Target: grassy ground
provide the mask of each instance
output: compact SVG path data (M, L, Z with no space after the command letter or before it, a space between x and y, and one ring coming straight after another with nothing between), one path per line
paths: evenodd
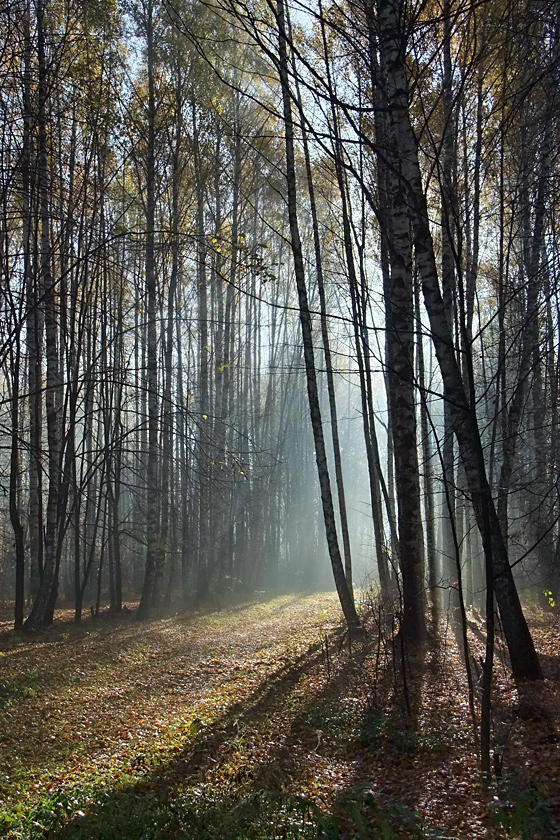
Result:
M463 668L451 630L442 622L429 649L407 656L408 679L403 680L401 651L391 638L391 628L367 605L369 633L349 650L339 627L340 614L333 594L309 596L289 596L218 611L135 623L131 611L119 617L89 618L77 626L63 613L52 631L34 640L0 632L0 836L11 838L90 838L127 840L165 838L272 840L276 838L381 838L513 838L547 840L559 835L560 777L558 617L533 613L532 624L548 679L538 686L516 686L500 664L496 673L495 722L496 779L488 790L480 784Z

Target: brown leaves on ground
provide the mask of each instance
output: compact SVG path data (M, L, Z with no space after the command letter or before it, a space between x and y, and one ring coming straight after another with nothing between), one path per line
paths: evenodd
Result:
M62 782L67 774L74 780L101 771L108 780L112 774L146 763L145 752L174 750L187 732L193 734L193 720L202 720L207 726L234 704L239 704L260 689L266 679L307 650L338 614L334 599L330 596L284 597L270 602L203 615L167 618L145 624L133 621L131 611L123 616L84 621L75 626L66 616L53 629L37 639L17 638L7 631L0 637L0 801L19 800L40 786Z
M180 795L181 791L213 789L234 798L259 790L303 797L335 815L343 833L346 795L359 790L387 809L397 804L418 815L410 834L403 821L391 836L429 836L420 832L437 829L444 838L540 838L541 823L532 819L531 810L545 803L553 832L559 819L560 739L560 676L558 648L558 615L534 613L529 617L547 677L544 683L518 686L509 678L501 643L496 670L494 731L496 778L489 789L481 785L475 739L469 713L465 671L451 627L442 621L429 648L403 652L407 666L403 677L399 640L390 634L380 641L372 619L367 637L349 649L338 627L339 611L333 594L291 596L207 614L169 617L141 625L128 615L73 623L62 617L53 631L37 639L19 639L6 631L0 638L0 802L21 812L51 788L62 789L81 783L117 789L121 783ZM479 637L470 632L474 663L481 654Z

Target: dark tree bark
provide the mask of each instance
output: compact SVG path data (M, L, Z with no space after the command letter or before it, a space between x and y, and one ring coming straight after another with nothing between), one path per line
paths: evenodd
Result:
M159 594L156 590L156 581L161 560L160 549L158 468L159 464L159 421L157 335L157 281L155 251L156 168L155 161L156 128L155 73L154 6L152 0L147 0L144 24L146 41L148 87L145 224L145 267L147 348L146 385L148 404L148 452L146 482L147 496L146 537L147 549L144 582L137 617L143 619L149 617L151 607L157 604Z
M24 629L29 632L36 631L51 624L58 590L59 558L57 550L59 543L58 539L61 474L62 442L60 423L61 397L58 338L59 320L56 301L55 281L53 274L51 243L51 189L48 150L48 119L47 108L49 93L49 70L46 63L44 17L44 3L38 0L36 8L37 23L38 83L38 183L40 238L40 279L45 321L45 351L46 373L45 401L48 453L48 484L44 542L44 556L43 571L38 592L32 610L25 623Z
M515 678L540 679L542 674L534 646L521 606L509 562L508 555L487 476L477 417L472 364L470 359L468 389L464 385L455 356L451 327L447 319L441 294L430 227L427 203L420 172L417 143L410 120L404 46L407 42L399 3L394 0L382 4L380 18L380 48L384 54L385 75L390 112L395 128L396 150L401 166L401 177L406 190L409 210L414 232L414 242L425 304L429 319L435 349L451 409L452 421L483 542L485 556L493 571L494 585Z
M197 107L193 102L193 146L195 170L196 204L197 262L198 367L199 379L199 426L200 432L198 462L199 484L198 513L198 525L197 578L196 591L198 600L203 600L207 597L210 581L209 549L210 545L210 477L209 472L211 456L206 423L209 410L209 374L207 268L207 249L205 237L205 228L204 183L201 168L200 139Z
M393 150L390 159L392 165L386 168L385 181L387 206L383 216L390 218L391 235L388 241L390 272L384 283L388 392L391 428L393 436L396 492L397 496L400 564L402 577L403 601L403 635L410 640L420 640L426 637L424 568L416 422L414 359L414 305L412 259L412 231L403 160L399 155L400 129L393 110L391 80L391 55L382 42L389 14L388 8L382 4L379 11L381 71L385 83L389 110L386 137Z
M328 326L325 287L318 218L307 134L300 91L296 79L297 99L302 131L307 182L311 212L317 285L319 294L321 321L321 332L326 373L332 441L340 522L343 543L345 576L351 595L353 590L352 562L342 463L337 407ZM324 55L330 91L331 87L328 56ZM324 28L322 23L323 41L325 52L326 48ZM322 9L319 3L320 14L322 19Z
M282 0L278 0L276 8L279 54L278 68L282 93L286 156L286 177L288 196L288 210L291 242L298 296L310 416L313 432L317 470L319 479L326 536L334 579L344 615L350 631L357 631L361 626L346 579L338 541L319 401L312 335L312 331L305 277L305 270L297 214L297 194L294 149L294 134L291 107L285 14Z

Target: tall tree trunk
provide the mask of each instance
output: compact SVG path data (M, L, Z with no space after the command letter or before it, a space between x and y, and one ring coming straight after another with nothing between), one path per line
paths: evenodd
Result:
M408 205L414 230L414 240L424 299L438 361L452 410L453 425L484 546L485 556L492 569L495 590L515 678L540 679L542 674L534 646L521 606L510 566L506 547L488 481L476 412L472 359L468 358L469 368L468 393L465 388L455 357L451 328L448 322L440 290L433 243L430 229L427 203L420 172L417 143L410 120L404 46L406 41L399 3L394 0L382 4L380 16L380 48L383 52L389 108L395 129L396 151L402 168L401 176L407 191Z
M147 326L147 350L146 383L148 406L148 434L146 539L147 549L144 581L137 615L141 620L149 617L151 607L157 604L159 596L155 586L161 558L159 519L159 486L158 482L159 444L158 370L157 359L157 283L155 253L155 214L156 204L155 189L156 183L155 150L156 137L155 69L154 8L152 0L147 1L145 22L148 88L147 119L147 145L145 223L145 280L147 304L146 316Z
M42 447L42 357L44 314L41 302L37 266L37 249L38 225L32 226L32 222L37 217L34 198L37 178L33 176L32 168L33 128L36 118L32 111L31 71L32 53L30 28L31 22L30 2L27 2L24 16L25 63L24 74L24 138L22 156L22 194L24 265L26 289L26 347L28 364L29 420L29 484L28 503L30 578L31 595L36 598L43 572L43 519L42 484L43 470Z
M202 600L207 597L210 582L209 551L210 533L209 524L210 474L210 443L206 424L209 408L209 369L207 275L206 269L207 253L205 230L204 186L201 164L197 107L193 104L193 148L195 168L196 196L197 270L198 343L199 387L199 444L198 463L199 485L198 510L198 538L197 599Z
M456 211L454 204L454 167L456 153L453 97L453 83L451 53L451 0L445 0L443 10L443 79L442 84L443 116L440 181L441 204L440 209L441 235L441 276L442 294L447 320L451 326L454 322L454 301L456 288L453 221ZM456 590L455 524L456 504L455 469L455 442L449 400L444 382L444 408L442 454L442 485L440 520L441 585L447 589L448 598L446 606L453 612L457 605Z
M43 571L39 589L32 610L25 623L25 628L29 633L51 625L58 588L58 560L57 553L58 539L61 460L60 397L61 390L60 385L58 338L59 325L55 295L51 246L51 202L48 154L48 122L47 107L49 92L48 68L46 64L44 18L44 3L38 0L36 8L37 22L37 41L39 84L38 89L38 182L40 233L40 262L41 286L45 316L46 368L45 408L46 412L48 453L48 486L44 544L44 556Z
M19 330L16 325L15 346L10 353L11 358L10 365L12 376L11 389L11 445L9 491L9 505L10 519L14 533L15 565L15 593L14 616L14 628L17 632L23 628L24 614L25 582L25 557L24 532L21 520L19 505L20 460L19 456L20 436L19 404L20 396L20 363L21 355Z
M352 561L341 454L334 378L332 366L332 359L328 329L327 310L318 217L316 205L310 155L300 90L296 79L297 101L302 131L307 181L312 221L317 286L319 294L321 319L321 332L326 373L333 452L341 530L343 542L345 576L350 593L353 594ZM329 82L329 89L331 88L330 75L330 66L326 54L325 61ZM323 23L322 22L323 44L326 53L326 43ZM322 21L321 3L319 7Z
M285 16L283 0L278 0L276 10L278 30L279 56L278 67L282 94L286 157L286 177L288 196L288 210L291 242L299 304L300 322L302 334L310 417L313 433L317 470L319 479L326 536L334 579L344 615L350 631L355 631L361 626L346 579L338 541L319 401L312 336L311 319L309 310L304 263L297 214L297 192L295 166L293 122L292 118Z
M418 384L421 392L420 415L420 426L423 469L424 511L424 521L428 575L428 588L433 609L437 607L437 591L438 581L436 559L436 549L433 470L432 464L433 458L427 398L426 379L423 338L424 340L420 307L420 293L419 284L416 277L415 288L415 307L418 337L417 342L417 354ZM430 374L427 381L431 380Z
M180 264L179 217L179 204L183 92L182 87L182 72L178 61L175 68L175 138L172 156L172 195L171 218L171 271L167 299L167 308L166 331L164 346L164 386L162 412L162 439L161 514L161 537L162 569L166 566L166 558L170 579L176 560L174 556L167 557L167 552L170 517L170 505L171 485L173 481L173 432L172 377L173 346L175 327L175 305Z
M403 163L395 150L392 158L393 166L387 168L385 175L387 207L384 212L390 219L391 236L388 240L390 275L384 278L384 295L386 319L386 334L388 397L394 448L395 478L398 512L399 546L403 596L403 636L411 640L421 640L426 636L424 568L416 422L414 361L414 316L411 224ZM390 57L381 45L381 70L387 82L389 103L389 122L386 137L396 151L399 142L398 127L391 108ZM389 13L384 4L380 6L380 42L382 41L383 23Z

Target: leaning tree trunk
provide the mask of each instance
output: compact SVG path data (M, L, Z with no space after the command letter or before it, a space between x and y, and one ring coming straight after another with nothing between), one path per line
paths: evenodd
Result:
M321 332L327 382L328 397L337 493L344 554L344 565L347 584L351 594L353 590L353 583L351 549L348 522L343 473L334 377L333 373L328 324L321 244L310 155L300 90L296 80L297 104L301 122L307 182L311 212L317 285L319 294L321 321ZM327 61L327 74L329 72Z
M494 585L515 678L542 679L541 668L521 606L487 476L476 410L472 361L469 356L469 379L467 392L455 356L451 328L448 322L440 290L426 196L422 183L417 145L408 110L408 90L403 42L403 22L400 17L400 4L395 0L380 3L380 47L383 52L389 111L395 127L396 151L402 167L402 177L407 190L408 205L413 226L416 255L421 278L424 300L429 319L436 354L449 399L453 425L488 563L493 570Z
M345 619L351 631L360 628L360 623L346 579L338 541L335 516L324 439L317 384L312 335L311 319L308 302L304 263L297 214L297 196L294 145L294 137L288 69L286 28L283 0L278 0L276 10L278 28L279 50L278 67L282 93L286 156L286 175L288 198L288 212L294 268L297 287L307 385L309 409L315 447L316 463L321 492L322 505L326 536L334 579Z

